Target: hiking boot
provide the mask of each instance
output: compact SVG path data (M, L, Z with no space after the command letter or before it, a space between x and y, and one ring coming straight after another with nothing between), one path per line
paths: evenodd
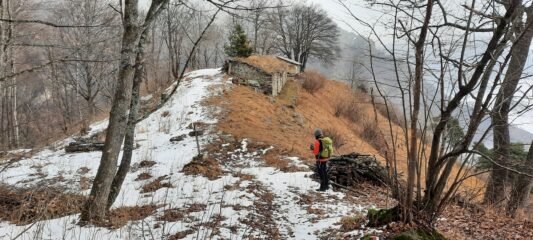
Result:
M320 188L315 190L321 192L327 191L325 190L327 189Z

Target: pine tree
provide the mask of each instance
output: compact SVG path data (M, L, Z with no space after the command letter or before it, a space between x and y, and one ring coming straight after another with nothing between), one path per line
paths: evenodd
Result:
M234 28L231 32L229 38L229 45L224 45L225 52L228 56L233 57L247 57L251 55L253 51L252 47L250 47L246 34L241 25L237 24L236 24Z

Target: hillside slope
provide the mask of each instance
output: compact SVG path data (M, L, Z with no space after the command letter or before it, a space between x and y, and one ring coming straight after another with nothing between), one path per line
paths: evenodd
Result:
M258 238L281 239L314 239L331 233L328 229L339 229L337 223L344 216L363 212L369 207L386 207L384 203L391 203L383 192L377 190L367 197L355 197L345 193L329 191L319 195L314 190L319 185L308 176L312 174L299 159L268 144L220 133L216 127L218 119L225 111L224 106L210 104L219 94L238 91L240 87L228 88L230 83L217 68L191 72L169 102L138 125L136 137L138 148L134 150L131 172L127 176L121 191L109 214L109 221L101 226L77 226L79 212L32 216L22 219L14 218L2 210L6 203L0 200L0 239L60 239L138 239L142 238L161 239L199 239L212 238L237 239ZM54 188L74 194L88 195L90 185L98 167L101 152L79 153L65 153L63 148L72 138L59 142L29 157L4 165L6 169L0 173L1 182L6 186L35 191ZM193 159L197 151L194 137L188 136L192 122L201 127L204 133L199 139L206 158ZM291 171L283 171L267 163L268 159L282 161L290 167ZM60 197L55 197L48 201L39 203L42 209L57 208ZM91 134L100 132L108 125L105 121L92 125ZM184 139L176 143L170 143L169 138L185 134ZM15 206L11 213L27 213L26 208ZM353 231L346 236L362 235L363 231ZM42 212L38 209L31 214Z
M323 128L328 136L334 136L334 140L343 142L342 146L337 147L335 154L338 155L356 152L374 155L384 166L386 162L384 154L392 156L393 146L389 146L375 137L365 138L365 131L376 132L381 132L387 143L391 143L390 128L388 119L378 112L375 115L369 94L351 90L344 82L327 80L323 88L312 94L302 89L300 84L295 80L287 83L280 96L273 98L257 92L247 87L241 86L236 86L230 91L225 92L215 103L227 110L220 117L219 130L241 138L249 138L255 141L264 142L273 146L289 154L305 159L311 163L315 160L308 148L314 139L313 134L313 128ZM392 123L396 145L394 149L397 160L397 169L400 174L406 175L407 170L405 144L402 137L403 131L397 124ZM338 103L352 100L356 106L355 120L335 115ZM463 191L479 192L484 186L484 182L476 178L469 178L464 185ZM458 168L453 171L456 173Z
M352 92L343 82L327 81L324 88L314 94L301 90L298 82L289 82L279 97L272 98L256 92L250 88L231 84L231 80L218 69L207 69L189 73L170 101L137 126L136 143L132 165L118 198L109 213L107 221L96 226L78 226L80 200L87 196L101 157L100 152L78 153L65 153L64 148L74 136L41 150L32 150L33 156L0 163L0 191L10 188L27 191L22 205L9 205L10 195L0 197L0 239L279 239L354 239L370 233L385 236L401 228L397 225L377 228L367 228L364 216L369 208L387 208L395 205L386 188L363 183L350 191L329 191L321 193L315 191L319 184L310 177L312 173L307 166L313 161L308 149L314 127L323 127L345 143L337 149L337 154L355 151L372 154L384 162L382 146L362 137L365 125L335 115L336 104L341 100L354 99L358 102L359 120L363 122L374 120L374 114L367 95ZM439 229L454 239L487 239L471 230L481 225L475 220L496 219L493 215L454 208L438 224ZM503 218L493 223L499 226L512 226L516 236L533 236L523 221ZM201 130L199 141L204 157L196 158L197 146L192 133L192 123ZM91 135L100 133L106 128L107 121L92 124ZM378 113L377 128L389 129L388 122ZM497 238L510 236L495 230L482 229ZM52 197L43 200L40 195L43 191ZM69 200L73 195L78 206L73 206ZM177 136L181 139L174 143L168 140Z

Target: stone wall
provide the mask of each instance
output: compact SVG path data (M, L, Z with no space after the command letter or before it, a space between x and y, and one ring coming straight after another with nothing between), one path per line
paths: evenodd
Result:
M272 96L277 96L281 91L287 80L287 73L285 72L281 73L274 73L272 76Z
M276 96L280 93L283 87L287 80L287 72L279 73L268 73L261 69L242 62L236 61L229 61L228 68L228 74L233 76L233 82L237 84L247 85L254 88L259 91L269 95Z

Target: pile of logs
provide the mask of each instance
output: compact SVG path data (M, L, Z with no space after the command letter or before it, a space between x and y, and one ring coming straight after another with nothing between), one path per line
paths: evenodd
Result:
M388 176L386 168L380 165L374 156L356 153L352 153L350 154L332 157L328 162L328 170L330 181L345 187L352 187L363 181L369 181L379 185L385 185L388 181Z
M65 152L70 153L81 152L102 151L104 147L104 143L103 141L99 141L92 139L77 139L76 141L72 142L69 143L65 148Z

